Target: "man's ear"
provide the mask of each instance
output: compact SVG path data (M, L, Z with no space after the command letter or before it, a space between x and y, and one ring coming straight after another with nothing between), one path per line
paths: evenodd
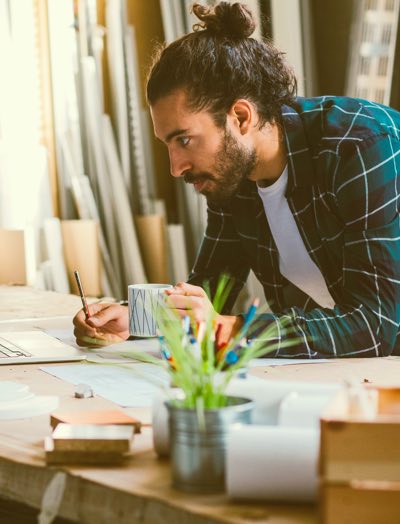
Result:
M255 119L255 110L252 104L248 100L244 99L239 99L235 101L228 112L228 116L231 118L233 123L237 128L242 135L248 133L252 127Z

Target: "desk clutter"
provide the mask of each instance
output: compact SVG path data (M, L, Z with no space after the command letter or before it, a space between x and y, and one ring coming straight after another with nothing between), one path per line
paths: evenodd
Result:
M320 498L322 520L323 524L338 524L358 522L365 524L384 524L400 522L400 388L374 388L351 384L346 387L317 383L270 381L251 378L247 380L233 380L229 394L251 398L255 403L251 425L233 424L228 431L225 448L225 489L228 496L233 499L277 501L315 501ZM153 403L153 440L156 453L162 457L169 456L171 447L168 414L164 404L165 398L160 395ZM190 470L192 457L187 455L187 469Z
M308 502L319 502L321 522L325 524L361 523L366 524L388 524L400 522L400 387L376 387L350 381L347 385L268 380L250 376L246 379L234 379L229 386L228 395L251 399L254 404L250 424L232 424L228 427L224 447L224 483L226 495L233 500ZM0 384L0 418L4 420L30 417L51 412L50 422L53 432L44 441L45 458L48 465L72 465L119 466L131 455L134 433L140 433L140 421L118 409L102 410L52 411L51 406L58 406L58 397L42 397L34 395L25 384L3 380ZM165 392L154 399L152 415L154 449L159 457L170 457L172 470L174 457L170 456L171 438ZM192 438L193 452L182 458L189 472L194 463L196 441ZM168 392L168 398L181 396L179 390L175 388ZM188 432L193 434L193 428L186 428Z
M53 429L51 437L46 437L44 444L46 463L51 464L118 464L128 457L130 452L134 434L141 432L141 424L140 420L116 409L109 410L90 410L60 411L52 413L50 419L50 424Z
M229 427L225 441L225 489L229 497L234 499L312 501L316 499L318 485L317 468L319 445L319 419L322 409L340 389L339 385L318 383L271 381L251 377L247 379L233 379L228 388L228 394L253 400L255 404L249 425L234 424ZM171 447L168 414L164 405L165 397L160 396L154 400L152 421L154 446L158 456L169 456ZM186 456L188 471L195 469L195 452Z
M51 464L113 464L122 462L128 455L131 450L131 446L134 433L133 426L120 425L74 424L59 423L53 431L52 436L45 439L45 447L46 463Z

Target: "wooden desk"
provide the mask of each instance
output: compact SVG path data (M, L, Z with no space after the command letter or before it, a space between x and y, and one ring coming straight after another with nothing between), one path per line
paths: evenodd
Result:
M169 462L157 459L151 445L151 428L145 428L142 434L135 436L133 457L121 467L47 467L44 460L43 438L50 434L49 417L45 415L23 420L0 422L0 496L40 509L43 493L56 472L63 471L67 477L66 489L59 511L59 515L74 522L100 524L136 524L209 524L220 523L243 524L305 524L318 522L318 511L315 506L307 505L266 503L262 504L230 502L225 495L188 495L172 489L170 484ZM400 358L380 359L353 359L326 364L299 365L271 368L257 368L256 374L276 380L284 379L322 381L337 381L351 374L354 378L387 384L399 383L400 369ZM76 400L73 396L74 386L40 371L36 365L20 365L16 366L0 366L0 380L12 380L28 384L35 394L57 394L60 398L60 409L76 409L77 405L85 409L104 409L116 406L100 397ZM79 298L66 296L63 302L61 295L32 292L18 287L15 291L22 309L24 294L31 297L25 316L35 317L35 300L39 300L42 316L53 316L52 298L63 304L63 316L68 304L71 316L80 306ZM13 289L0 287L0 329L4 331L15 324L1 323L2 318L11 318L5 311L3 297L13 295ZM27 324L21 322L14 325L27 328ZM14 517L9 522L20 522ZM135 410L126 410L134 414Z

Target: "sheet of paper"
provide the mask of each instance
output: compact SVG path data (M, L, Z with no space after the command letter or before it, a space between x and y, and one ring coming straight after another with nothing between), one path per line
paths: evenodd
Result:
M91 362L106 363L131 362L137 362L143 360L140 356L140 354L148 355L154 358L161 358L160 346L157 338L150 338L148 339L136 340L132 340L108 346L103 349L95 348L91 349L89 348L85 349L87 356L87 360ZM137 358L134 357L136 353Z
M301 359L279 358L261 358L252 360L249 364L249 367L268 366L278 366L306 364L314 364L331 363L335 361L335 359Z
M74 384L86 384L91 387L94 393L123 407L145 407L151 405L154 395L163 387L169 387L169 374L163 369L155 365L136 363L123 368L115 366L92 364L64 365L56 366L41 366L41 370L65 381Z
M132 352L143 353L158 358L160 357L160 346L157 338L129 340L121 343L113 344L102 349L96 348L90 348L84 349L87 355L87 360L91 362L107 363L130 362L138 360L128 355ZM71 346L79 348L75 341L73 333L73 326L61 329L54 328L46 329L46 333Z

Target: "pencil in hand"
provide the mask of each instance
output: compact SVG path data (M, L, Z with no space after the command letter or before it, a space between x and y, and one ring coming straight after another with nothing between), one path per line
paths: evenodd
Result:
M76 269L74 273L75 278L78 286L79 292L81 299L86 320L90 319L90 314L86 298L81 281L79 273Z

